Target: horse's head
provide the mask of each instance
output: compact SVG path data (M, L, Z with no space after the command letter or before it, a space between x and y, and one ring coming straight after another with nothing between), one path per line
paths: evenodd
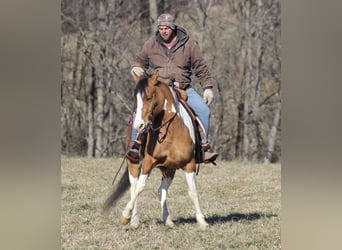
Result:
M145 131L148 126L152 124L152 122L157 115L162 111L163 107L163 103L165 98L161 95L157 95L157 89L159 84L162 84L157 80L158 76L158 73L156 73L151 76L146 78L134 77L137 84L135 91L136 100L137 104L136 113L133 126L140 133Z

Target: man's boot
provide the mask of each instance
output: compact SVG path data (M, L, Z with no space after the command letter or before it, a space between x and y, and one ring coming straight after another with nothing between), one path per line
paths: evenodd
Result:
M215 163L216 157L217 159L218 154L212 150L208 142L208 138L204 127L202 122L201 121L198 116L196 116L196 120L198 125L198 131L200 135L201 140L202 144L201 142L202 158L204 159L202 159L204 163L212 163L216 165Z
M203 160L204 163L215 163L215 161L218 155L217 153L213 151L209 144L210 143L204 143L206 144L202 144Z
M133 163L139 163L140 158L140 154L141 142L138 138L134 141L131 141L128 148L126 155L127 158Z

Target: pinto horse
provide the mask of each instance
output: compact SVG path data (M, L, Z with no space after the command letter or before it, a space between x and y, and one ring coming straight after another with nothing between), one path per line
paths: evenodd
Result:
M141 165L135 164L128 160L128 166L117 187L105 202L104 209L108 211L128 188L130 183L130 200L125 207L121 214L120 221L123 224L131 223L131 227L135 228L139 227L139 220L137 212L137 201L139 194L143 191L148 177L153 168L160 168L162 177L158 193L161 206L163 223L167 226L173 227L174 224L169 213L166 200L168 191L175 175L176 169L182 169L185 173L186 181L188 185L188 193L194 205L196 214L196 220L202 230L208 225L201 210L196 185L196 169L194 128L190 118L184 108L177 100L175 90L164 83L157 80L158 72L149 77L141 78L135 75L136 87L135 93L137 108L133 125L138 133L147 133L143 155L144 155ZM129 127L126 140L126 146L128 147L131 129Z

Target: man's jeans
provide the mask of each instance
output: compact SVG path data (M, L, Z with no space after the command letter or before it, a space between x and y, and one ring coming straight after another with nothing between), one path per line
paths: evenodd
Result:
M190 87L186 89L186 92L188 97L187 101L188 105L192 108L195 113L199 118L203 124L204 128L205 128L206 134L208 137L210 122L210 110L206 103L202 100L204 99L192 88ZM137 131L133 126L132 128L131 141L134 141L137 135ZM134 122L134 116L133 118L132 122L133 120Z

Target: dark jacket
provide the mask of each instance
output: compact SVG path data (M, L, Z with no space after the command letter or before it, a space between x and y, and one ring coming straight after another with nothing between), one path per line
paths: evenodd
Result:
M191 39L187 33L183 28L176 26L177 42L170 50L162 43L162 39L158 30L154 36L147 40L143 46L143 48L132 63L132 68L136 66L142 67L146 72L150 74L158 70L159 74L159 80L169 84L172 79L180 83L183 89L191 84L192 69L196 77L198 78L203 89L208 88L212 88L213 86L210 74L208 68L197 43Z

